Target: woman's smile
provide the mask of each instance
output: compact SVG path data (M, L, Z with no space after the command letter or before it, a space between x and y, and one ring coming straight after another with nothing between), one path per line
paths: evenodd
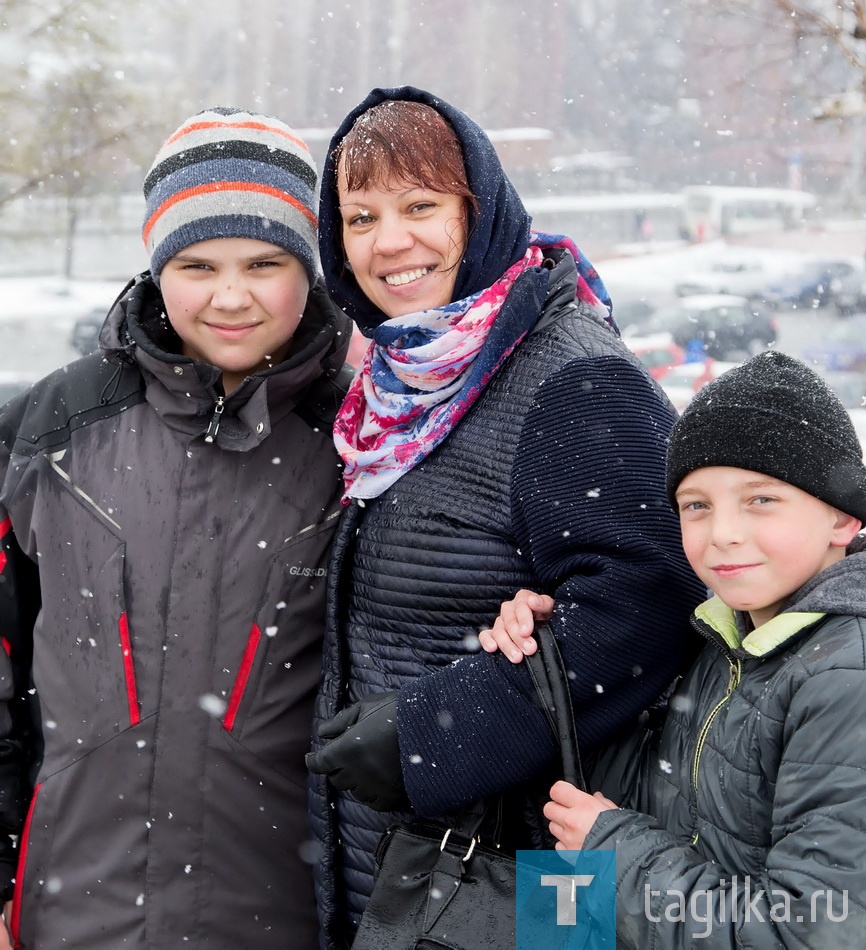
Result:
M430 266L398 273L385 275L384 280L391 286L401 286L418 280L433 270Z
M346 257L360 289L386 317L391 318L441 307L452 302L457 273L466 245L466 202L460 195L432 191L405 181L394 180L349 191L344 174L338 177L343 244Z

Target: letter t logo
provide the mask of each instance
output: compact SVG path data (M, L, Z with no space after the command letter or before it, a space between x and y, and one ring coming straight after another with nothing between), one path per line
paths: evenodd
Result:
M595 875L541 875L540 882L542 886L553 886L557 888L556 912L556 925L572 926L576 925L577 906L576 901L576 887L582 887L589 886L594 879Z

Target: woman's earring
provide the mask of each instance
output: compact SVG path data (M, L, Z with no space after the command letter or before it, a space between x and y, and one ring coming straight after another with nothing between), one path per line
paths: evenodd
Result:
M353 273L353 269L351 263L347 260L345 260L344 266L347 271L351 273Z

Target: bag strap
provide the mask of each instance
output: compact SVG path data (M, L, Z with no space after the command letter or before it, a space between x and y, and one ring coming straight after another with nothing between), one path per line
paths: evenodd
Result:
M535 653L525 658L537 696L537 700L546 716L559 745L563 778L582 790L587 791L581 760L566 667L555 638L548 624L537 624L534 636L539 647ZM482 825L493 823L495 829L493 837L497 842L502 820L503 798L501 793L476 802L445 818L446 841L452 832L462 841L470 841L480 836Z
M567 672L561 653L549 625L545 623L536 625L535 635L538 651L525 659L542 708L559 743L564 779L582 790L587 789L582 767Z

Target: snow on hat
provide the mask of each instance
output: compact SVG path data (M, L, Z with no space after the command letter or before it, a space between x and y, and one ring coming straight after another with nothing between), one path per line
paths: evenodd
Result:
M681 481L693 470L713 466L729 466L758 472L788 483L866 523L866 473L862 450L850 416L826 383L803 363L780 352L768 351L725 373L699 390L674 426L669 439L666 475L667 495L676 509L675 492Z
M146 212L142 233L151 261L151 272L156 278L169 258L191 244L215 238L243 237L265 241L288 250L304 265L312 285L318 272L317 219L314 203L317 175L315 163L306 144L285 124L273 117L227 108L213 108L188 118L160 148L144 182Z

